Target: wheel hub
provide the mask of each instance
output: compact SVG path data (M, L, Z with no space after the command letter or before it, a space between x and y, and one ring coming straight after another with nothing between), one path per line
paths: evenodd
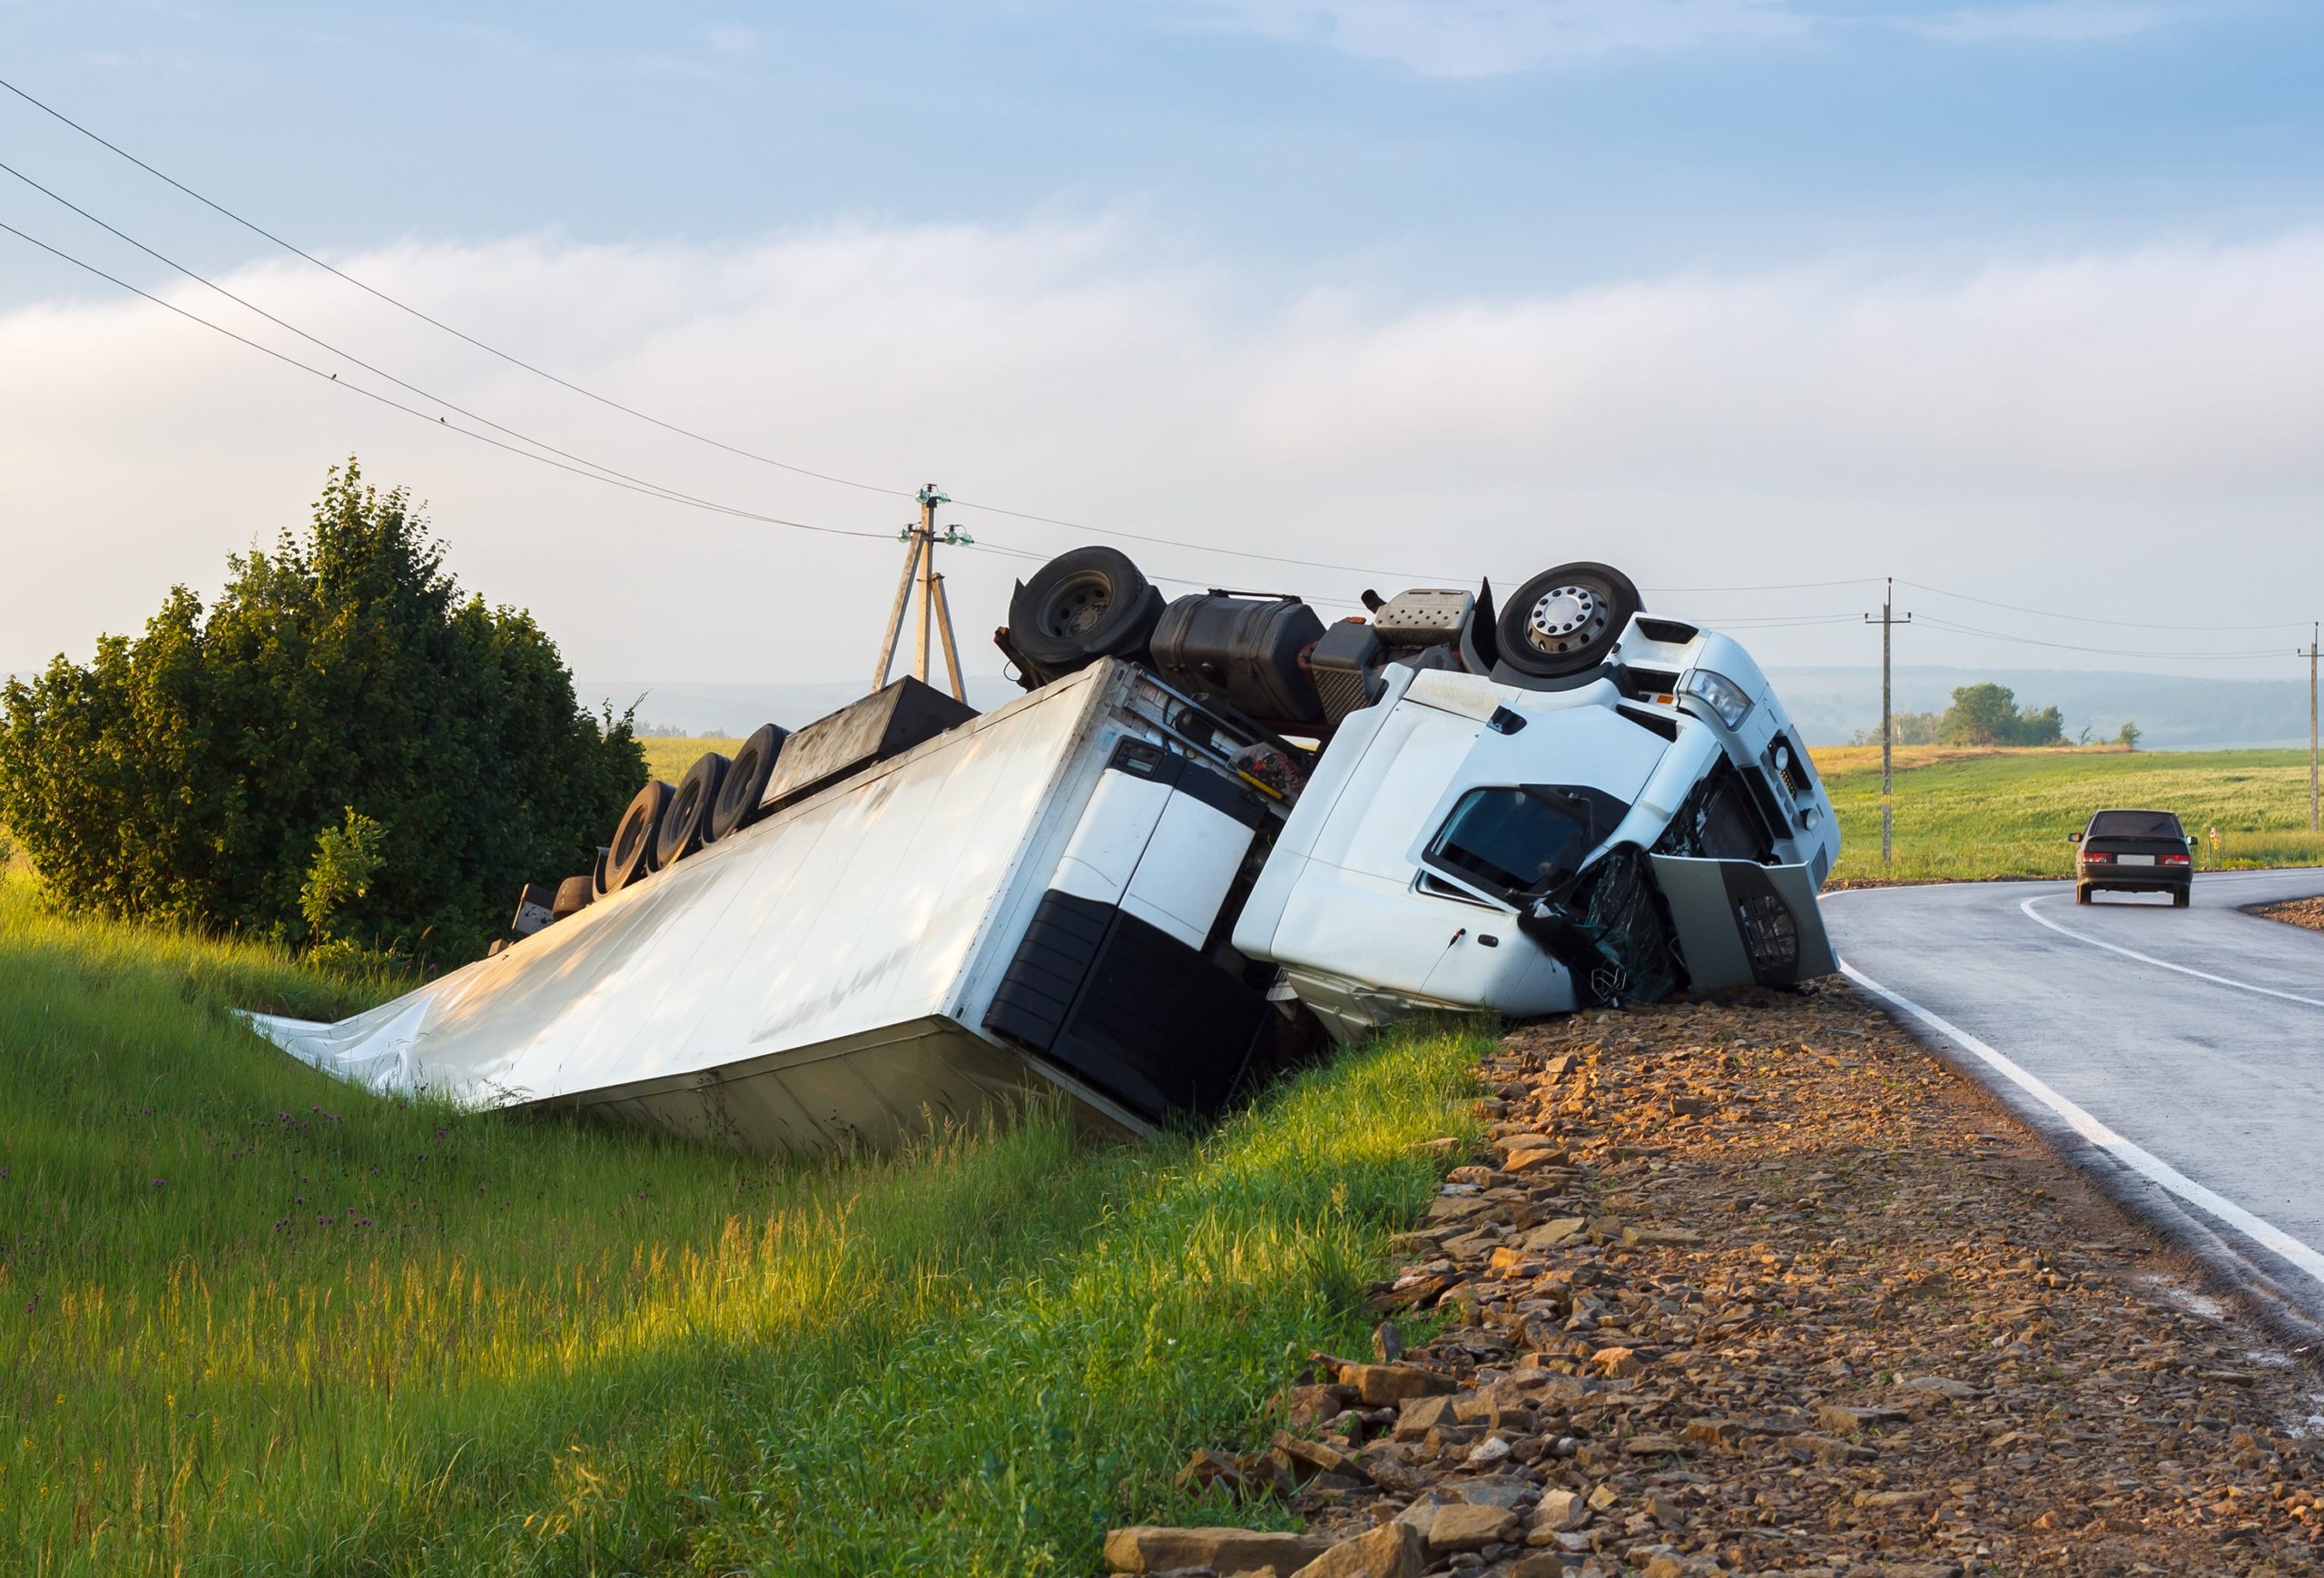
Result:
M1102 621L1110 605L1110 586L1098 577L1082 577L1062 584L1052 596L1044 620L1048 634L1056 638L1078 636Z
M1553 655L1569 651L1591 640L1604 629L1610 618L1607 600L1590 588L1577 586L1553 587L1537 601L1529 616L1528 636L1534 646Z

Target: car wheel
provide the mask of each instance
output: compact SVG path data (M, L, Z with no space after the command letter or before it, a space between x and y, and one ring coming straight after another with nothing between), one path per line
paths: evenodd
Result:
M2093 902L2092 890L2088 884L2078 883L2075 887L2075 901L2077 904L2087 905Z
M1535 678L1561 678L1582 673L1606 661L1632 616L1644 607L1637 587L1624 573L1600 563L1578 562L1556 567L1528 580L1503 606L1496 633L1500 659L1518 674Z
M2191 899L2191 890L2182 889L2174 893L2172 896L2173 907L2189 908Z
M712 805L706 836L713 843L755 821L760 814L760 803L789 732L772 723L756 729L743 743L724 775Z
M656 867L666 867L700 848L706 840L709 816L730 765L728 758L713 751L697 759L683 776L660 824L656 846Z
M1164 599L1128 556L1111 547L1093 547L1072 550L1047 562L1029 582L1018 583L1009 604L1009 642L1019 656L1045 680L1064 676L1107 656L1131 658L1143 652L1164 609Z
M630 804L617 825L606 862L606 892L611 893L658 869L656 855L659 828L675 792L669 784L657 780L645 784Z

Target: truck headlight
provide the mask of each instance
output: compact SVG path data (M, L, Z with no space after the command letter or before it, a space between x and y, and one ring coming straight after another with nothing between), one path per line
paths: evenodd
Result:
M1687 674L1680 683L1680 691L1701 701L1731 730L1738 729L1755 704L1739 685L1714 671L1697 667Z

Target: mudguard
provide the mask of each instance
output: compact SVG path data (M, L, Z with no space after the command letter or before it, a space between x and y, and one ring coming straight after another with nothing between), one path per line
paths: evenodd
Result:
M1783 986L1837 971L1838 965L1817 902L1817 884L1806 865L1761 865L1753 862L1654 854L1650 857L1656 883L1666 901L1692 989L1705 991L1748 985Z

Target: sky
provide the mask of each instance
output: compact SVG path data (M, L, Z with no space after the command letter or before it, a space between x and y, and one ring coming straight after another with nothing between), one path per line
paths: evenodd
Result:
M971 673L993 676L1010 582L1053 551L1114 541L1166 586L1298 591L1336 616L1364 587L1516 582L1571 558L1623 567L1658 610L1731 625L1770 666L1872 661L1881 577L1897 577L1899 661L2288 678L2324 597L2324 8L2308 0L1167 0L689 6L184 5L0 0L0 79L381 295L301 259L0 90L0 222L313 370L302 370L0 232L0 668L25 668L139 626L174 582L214 595L229 556L300 525L334 462L412 488L473 590L533 610L580 674L715 682L867 680L921 483L952 496L941 517L978 539L940 557ZM26 178L251 305L231 301L42 193ZM718 508L611 487L606 468Z

